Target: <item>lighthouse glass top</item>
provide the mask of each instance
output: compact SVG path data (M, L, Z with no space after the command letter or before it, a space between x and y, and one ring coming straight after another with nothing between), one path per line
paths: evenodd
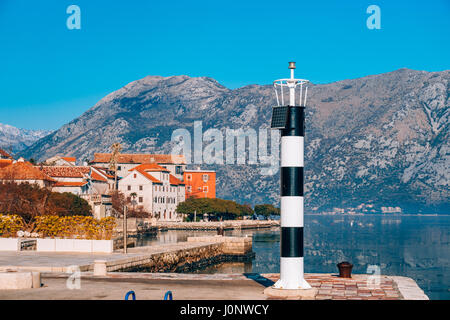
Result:
M283 106L305 106L307 97L307 89L306 84L310 81L305 79L294 79L295 62L289 62L290 78L282 79L275 80L273 83L278 107Z

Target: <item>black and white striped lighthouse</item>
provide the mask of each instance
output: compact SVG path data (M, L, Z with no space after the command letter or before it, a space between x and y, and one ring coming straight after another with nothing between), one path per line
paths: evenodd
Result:
M290 78L273 81L278 105L273 110L271 128L281 130L281 246L280 279L273 287L279 289L311 289L310 285L304 280L303 252L304 216L304 131L305 109L307 94L307 86L308 80L294 78L295 62L289 62L289 68L291 72ZM285 105L284 94L286 88L289 93L289 102Z

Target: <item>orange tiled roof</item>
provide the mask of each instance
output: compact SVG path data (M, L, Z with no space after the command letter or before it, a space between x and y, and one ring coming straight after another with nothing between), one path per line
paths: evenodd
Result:
M166 172L170 172L171 171L157 164L153 163L145 163L129 170L130 171L136 170L143 171L147 171L158 172L162 171Z
M74 182L62 181L58 181L52 186L57 187L80 187L85 185L89 182L84 181L82 182Z
M95 171L93 170L91 174L91 179L99 181L102 181L107 182L107 179L106 179Z
M153 182L154 183L162 184L162 182L154 177L150 174L144 171L138 170L136 170L149 180Z
M108 170L104 168L95 166L92 167L99 171L108 178L113 179L114 179L114 175L108 174Z
M2 149L0 147L0 156L3 156L1 157L12 159L12 156Z
M76 157L61 157L61 159L63 159L69 162L76 162Z
M0 179L5 180L44 180L54 182L56 181L42 171L32 165L31 163L23 161L19 161L0 169Z
M165 171L169 171L164 168L156 164L142 164L128 171L131 171L129 172L136 171L137 171L152 182L162 184L162 182L147 172L152 171L152 172Z
M78 178L82 178L89 174L91 169L89 168L91 167L77 166L72 167L70 166L45 166L41 167L37 167L49 176L54 177L63 177Z
M170 184L175 185L184 185L186 184L171 174L169 176L169 180Z
M13 160L11 159L0 159L0 169L10 165L11 163L12 165Z
M175 164L186 164L186 161L184 155L177 155L155 154L119 154L117 158L117 163L134 163L138 164L149 163ZM93 163L109 163L111 159L111 153L95 153Z

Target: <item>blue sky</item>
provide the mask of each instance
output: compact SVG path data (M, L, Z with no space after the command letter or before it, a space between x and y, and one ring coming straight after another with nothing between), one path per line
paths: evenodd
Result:
M47 1L0 0L0 122L27 129L56 129L85 112L105 95L147 75L171 75L208 76L231 88L252 84L267 84L278 78L288 76L287 61L297 61L297 76L309 79L316 83L324 83L392 71L404 67L421 70L438 71L450 69L450 0L408 1L349 1L272 1L211 1L143 1L59 0ZM370 30L366 27L367 7L373 3L381 8L381 30ZM66 9L73 3L81 8L81 30L68 30Z

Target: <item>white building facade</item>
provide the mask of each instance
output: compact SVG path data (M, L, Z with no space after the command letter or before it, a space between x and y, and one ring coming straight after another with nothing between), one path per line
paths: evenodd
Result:
M128 174L119 181L118 185L118 189L128 198L135 201L135 205L141 208L150 214L150 217L163 221L181 221L181 216L177 214L176 209L178 204L185 200L185 187L183 182L171 174L170 170L156 164L143 164L129 170Z

